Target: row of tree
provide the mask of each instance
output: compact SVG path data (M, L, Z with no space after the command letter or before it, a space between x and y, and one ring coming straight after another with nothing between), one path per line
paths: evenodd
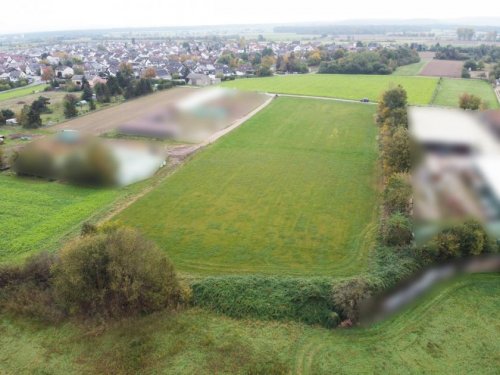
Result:
M344 74L391 74L396 68L400 66L418 62L420 59L416 50L406 46L401 46L396 49L382 48L374 51L366 50L351 52L340 50L333 55L333 60L325 61L321 62L319 66L319 73Z

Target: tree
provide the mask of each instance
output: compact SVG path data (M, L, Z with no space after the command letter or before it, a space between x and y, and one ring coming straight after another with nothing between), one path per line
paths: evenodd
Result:
M62 249L58 260L53 268L53 282L56 298L67 312L91 316L114 317L154 312L165 308L176 308L181 302L181 291L173 265L161 250L134 230L125 228L112 228L106 231L91 233L72 242Z
M47 82L52 81L54 78L54 71L52 67L50 66L42 68L42 72L41 79Z
M41 114L42 113L49 113L50 111L48 107L50 104L50 99L46 97L40 96L39 98L32 102L31 107L34 110Z
M92 98L89 102L89 107L90 111L94 111L96 109L96 105L94 100Z
M0 111L5 119L5 120L10 119L15 117L15 112L9 109L3 109Z
M82 83L83 90L82 88L82 91L81 100L84 100L88 102L92 101L93 97L93 91L88 81L86 81Z
M137 83L135 89L135 96L140 96L148 94L152 92L153 90L151 82L149 79L141 78Z
M94 87L95 92L97 101L101 103L108 103L111 101L111 97L109 89L107 85L107 84L102 83L98 82Z
M63 104L64 108L64 112L65 118L72 118L77 116L78 115L78 111L76 105L78 101L77 97L75 95L71 94L67 94L64 98Z
M34 109L30 106L24 105L17 117L17 122L24 128L29 129L33 129L41 127L42 121L40 117L40 113Z
M463 93L459 98L459 107L465 110L478 110L480 107L482 103L481 99L473 94Z
M108 88L110 95L113 96L120 95L122 92L122 90L119 83L117 78L113 76L110 76L107 81L106 84Z
M0 110L0 125L5 125L6 123L6 118L4 117L2 112Z
M395 130L389 141L385 143L382 151L382 155L384 171L386 176L389 176L394 173L405 172L409 172L411 168L411 142L407 129L401 127Z
M143 78L149 79L153 79L156 77L157 73L155 68L153 67L150 67L146 68L143 74Z

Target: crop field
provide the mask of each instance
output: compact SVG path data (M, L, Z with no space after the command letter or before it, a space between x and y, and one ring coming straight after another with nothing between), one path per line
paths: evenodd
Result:
M463 61L449 60L440 60L436 59L430 61L422 70L420 73L423 76L441 77L460 78L464 62Z
M1 225L0 248L0 263L15 261L19 261L32 254L44 250L51 250L57 247L59 241L66 235L77 232L83 222L93 215L103 210L112 203L118 194L116 190L101 190L77 187L41 180L27 179L4 175L0 175L0 221Z
M160 313L131 320L122 320L97 329L91 325L69 323L49 325L20 318L0 316L0 373L44 373L57 374L80 373L92 374L113 373L220 374L330 374L334 373L351 374L369 373L390 374L414 373L451 374L496 374L500 363L500 328L498 324L500 305L500 291L499 274L469 276L439 287L413 307L394 317L373 327L334 331L291 323L262 322L247 320L234 320L195 309L174 313Z
M137 201L117 216L117 220L138 228L165 249L180 271L198 274L262 273L273 274L325 275L337 276L355 274L366 268L368 253L373 243L377 216L376 167L377 151L373 121L374 107L360 104L291 98L279 98L231 133L200 153L153 191Z
M238 88L244 90L260 91L301 95L318 96L356 100L367 98L373 101L378 101L381 93L392 86L400 84L407 90L409 103L424 105L430 102L437 83L437 79L428 77L415 77L391 75L364 75L320 74L307 74L303 75L292 75L242 79L224 82L222 86Z
M461 94L466 93L473 94L481 98L487 105L491 109L495 109L500 107L498 101L492 88L488 83L481 80L469 79L455 79L443 78L434 101L433 104L437 105L453 107L458 107L459 98Z
M3 104L2 101L21 97L35 93L43 92L43 90L49 85L43 84L37 84L39 85L28 86L2 92L0 92L0 107L3 108Z
M71 129L94 135L100 135L114 130L120 125L126 122L132 121L155 112L158 108L164 108L175 101L187 96L194 89L179 87L168 90L166 90L125 102L119 105L111 106L100 111L96 111L87 115L51 127L52 130L57 131L65 129Z

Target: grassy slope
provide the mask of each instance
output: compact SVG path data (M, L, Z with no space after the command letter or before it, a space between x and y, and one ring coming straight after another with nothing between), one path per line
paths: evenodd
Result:
M357 100L366 97L373 101L377 101L381 93L392 85L401 84L408 92L408 96L410 104L429 104L437 82L437 78L419 77L411 77L388 75L341 75L319 74L308 74L306 75L296 75L278 76L263 78L240 79L233 81L226 81L221 85L241 89L293 94L331 97Z
M252 273L318 275L353 275L365 269L368 251L372 243L376 220L375 162L377 155L375 139L376 129L371 122L375 107L359 104L288 98L279 98L245 124L198 155L155 190L136 202L119 215L117 219L138 228L167 251L180 271L202 274Z
M452 107L458 107L459 96L465 92L478 96L486 102L491 109L500 108L499 104L493 91L490 85L482 80L468 79L459 79L443 78L440 88L433 104Z
M0 317L0 372L21 374L42 373L58 374L79 373L95 374L100 373L120 374L145 373L188 374L288 373L297 374L355 374L366 373L389 374L415 373L452 374L495 374L500 364L500 328L498 324L500 307L499 274L470 276L439 288L414 307L395 317L372 328L334 331L294 324L233 320L194 309L175 314L164 313L113 324L104 329L78 324L68 323L58 326L39 324L20 318Z
M48 86L49 85L43 84L38 84L38 85L23 87L17 89L9 90L4 92L0 92L0 107L4 108L2 106L2 105L1 101L11 99L28 95L33 93L34 92L42 92L44 88Z
M62 237L80 226L82 222L97 212L106 208L118 195L118 190L101 190L76 187L42 180L20 179L12 176L0 175L0 221L1 225L0 248L0 262L17 261L30 254L46 249L53 249Z

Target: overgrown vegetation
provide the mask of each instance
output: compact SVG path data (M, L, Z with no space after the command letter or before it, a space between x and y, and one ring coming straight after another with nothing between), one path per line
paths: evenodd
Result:
M148 313L165 309L175 309L180 306L183 296L173 266L164 253L134 230L121 227L105 226L91 230L87 227L85 234L66 245L57 255L44 253L39 254L28 260L24 265L0 267L0 310L14 314L23 314L43 320L54 321L69 315L104 318L128 316Z

